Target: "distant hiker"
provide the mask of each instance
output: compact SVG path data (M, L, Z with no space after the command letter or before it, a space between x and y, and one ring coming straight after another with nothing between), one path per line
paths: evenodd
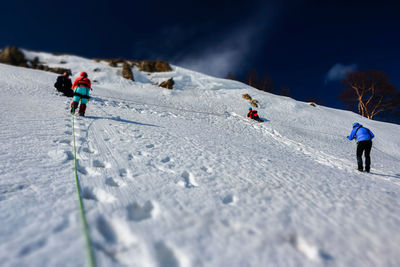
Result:
M86 72L81 72L79 77L75 79L75 80L72 87L74 89L73 96L73 101L71 104L71 114L74 114L76 109L77 109L79 102L80 101L82 102L81 103L78 111L80 116L84 116L85 115L86 105L90 97L89 96L89 90L92 90L91 85L91 81L86 77L88 76Z
M73 95L71 78L70 80L69 75L69 73L65 72L64 71L63 75L58 76L57 79L56 84L55 82L54 87L58 90L56 91L62 92L65 96L70 97L74 96Z
M367 128L364 127L360 124L356 122L353 125L353 129L349 136L347 137L349 140L353 140L355 138L357 142L357 150L356 154L357 156L358 170L360 171L364 171L363 166L362 155L365 150L365 170L366 172L370 172L370 164L371 162L370 157L370 153L372 146L372 139L374 138L374 134Z
M260 119L256 110L253 110L250 106L247 116L248 117L257 121L262 122L262 120Z

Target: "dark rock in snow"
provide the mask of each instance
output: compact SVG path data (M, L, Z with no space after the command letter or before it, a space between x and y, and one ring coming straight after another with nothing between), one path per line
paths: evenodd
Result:
M170 80L163 81L162 84L161 82L159 86L162 87L166 88L167 89L171 89L172 91L174 83L174 82L173 78L168 79Z
M122 66L122 76L127 79L130 80L134 81L134 76L132 72L132 71L131 67L132 68L130 64L126 62L124 62Z

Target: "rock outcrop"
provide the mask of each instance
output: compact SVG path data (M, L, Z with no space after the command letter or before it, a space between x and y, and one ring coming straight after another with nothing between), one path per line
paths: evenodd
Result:
M159 61L147 60L143 60L145 61L140 61L138 64L138 68L140 71L151 72L167 72L172 71L172 69L168 62L164 61Z
M26 67L27 65L27 61L23 52L16 47L14 47L6 46L0 53L0 62L6 64L17 66Z
M44 65L40 63L38 58L36 57L32 60L27 60L25 57L24 53L17 47L7 46L0 53L0 63L2 63L21 67L25 67L35 69L52 72L56 73L61 74L65 72L71 74L71 70L70 69L62 68L56 67L58 68L52 68L48 66Z

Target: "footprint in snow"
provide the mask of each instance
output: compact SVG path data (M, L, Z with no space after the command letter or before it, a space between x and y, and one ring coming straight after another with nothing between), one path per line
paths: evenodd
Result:
M52 232L55 233L59 233L65 230L70 224L71 218L71 214L69 215L64 215L61 221L53 228Z
M125 178L132 178L133 176L130 170L128 169L123 168L119 170L119 173L120 177Z
M211 173L212 171L212 169L208 167L204 166L200 167L200 169L201 170L207 173Z
M230 205L232 205L237 202L237 197L232 194L230 194L226 196L222 199L223 204Z
M170 160L170 156L169 158L168 156L164 158L160 161L163 163L167 163L170 162L171 158Z
M146 148L150 148L148 149L153 148L154 148L154 144L153 144L146 145Z
M107 243L116 243L117 241L116 233L111 225L103 216L99 216L96 222L96 225L97 229Z
M61 140L57 140L56 143L64 144L67 145L71 145L72 144L72 140L67 139L63 139Z
M44 238L41 238L41 239L34 241L26 245L19 251L18 255L23 257L26 256L27 256L35 251L36 251L45 246L47 242L48 241Z
M72 132L70 131L65 131L64 134L68 135L72 135Z
M57 233L61 232L69 226L69 222L68 218L65 218L63 221L53 228L52 232L55 233Z
M309 259L313 261L328 261L333 259L333 257L329 254L319 249L315 246L306 241L305 239L300 236L294 234L289 237L289 243L298 251L304 255Z
M105 163L99 160L93 160L92 162L92 166L96 168L111 168L111 164L106 162Z
M60 149L62 150L57 150L49 151L48 154L49 157L58 162L59 162L63 163L74 159L72 152L64 150Z
M169 171L175 173L172 169L174 169L175 165L172 159L168 156L163 158L159 161L165 165L163 165L158 167L160 170L165 171ZM164 167L165 166L169 169L165 169Z
M198 186L198 185L194 178L192 174L186 171L184 171L181 175L181 176L183 179L184 180L178 183L178 184L183 186L187 188L193 188Z
M156 204L150 201L146 201L142 206L135 202L127 207L128 217L130 220L135 221L142 221L148 219L153 218L158 214L158 210Z
M82 151L89 154L96 154L97 152L97 151L87 147L83 147L85 148L82 148Z
M79 160L77 160L77 171L82 174L85 175L89 174L88 173L87 169L86 168L86 167L80 165Z
M113 265L134 266L142 266L137 264L151 261L147 252L147 248L132 232L129 225L126 221L115 218L108 218L101 216L99 216L96 221L96 230L98 231L99 235L103 240L97 243L96 241L96 247L100 250L105 253L106 256L110 257L115 264Z
M163 267L177 267L181 266L180 260L178 259L182 257L177 256L175 251L172 248L161 241L161 242L156 243L154 247L155 249L156 254L156 258L158 262L158 266Z
M82 192L83 198L90 200L94 200L105 203L113 203L116 199L113 195L107 192L100 188L96 188L84 187Z
M77 166L77 171L80 173L84 175L89 175L94 176L101 175L93 168L89 167L85 167L81 165L80 164L79 160L78 159Z
M105 184L109 185L107 186L117 187L121 187L126 185L125 182L120 179L115 179L111 177L110 177L105 180Z

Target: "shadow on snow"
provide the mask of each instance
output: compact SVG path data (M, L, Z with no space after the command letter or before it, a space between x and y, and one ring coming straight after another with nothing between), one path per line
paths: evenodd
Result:
M387 177L400 179L400 174L391 175L389 174L378 173L374 172L370 172L370 174L376 175L378 176Z
M85 116L85 118L90 119L97 120L102 119L107 120L111 120L119 122L127 123L144 126L156 127L160 127L161 126L150 124L142 123L128 120L122 119L119 116L115 117L109 117Z

